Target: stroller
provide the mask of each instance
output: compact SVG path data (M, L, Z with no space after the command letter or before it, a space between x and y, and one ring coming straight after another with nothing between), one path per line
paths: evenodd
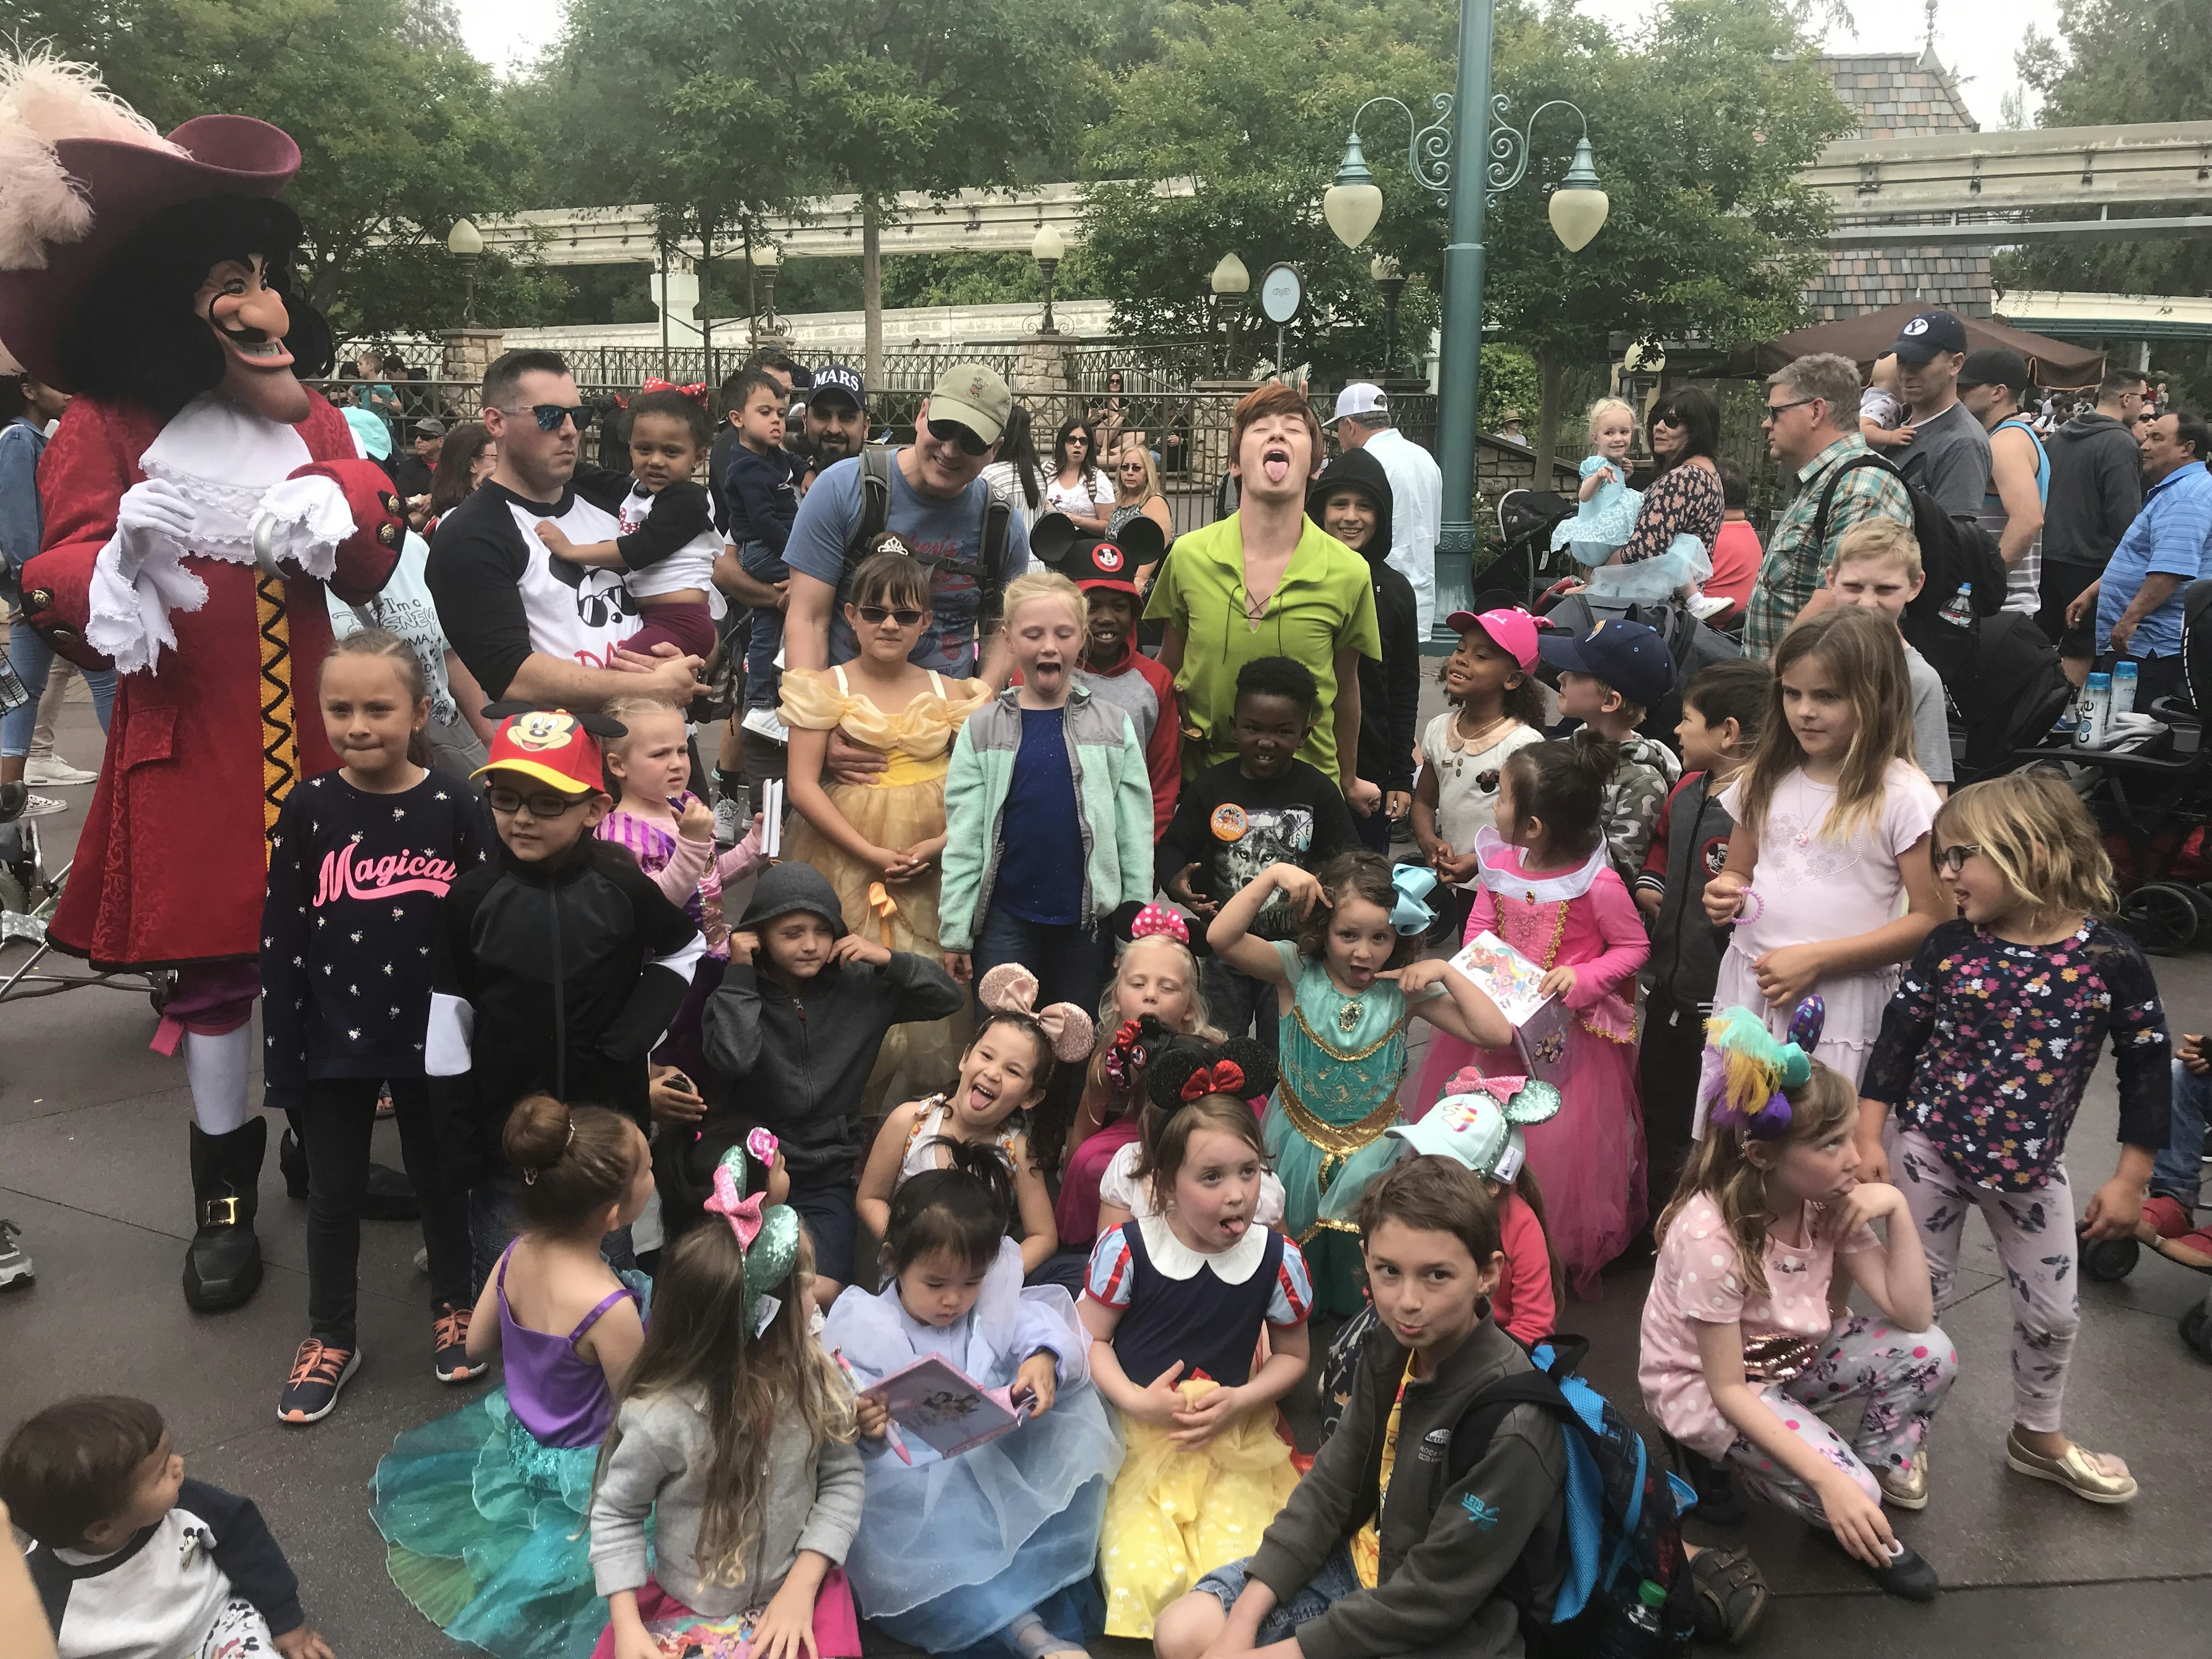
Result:
M1496 512L1499 554L1480 574L1486 587L1513 592L1520 604L1534 611L1538 599L1559 577L1571 574L1571 556L1549 546L1553 528L1577 512L1577 502L1551 491L1517 489L1500 496Z
M2149 717L2114 746L2092 750L2057 740L2014 751L2014 763L2059 767L2096 817L2106 836L2123 895L2113 920L2148 953L2172 956L2212 939L2212 751L2205 748L2200 709L2212 708L2212 580L2193 582L2185 592L2184 658L2187 696L2159 698L2143 714Z

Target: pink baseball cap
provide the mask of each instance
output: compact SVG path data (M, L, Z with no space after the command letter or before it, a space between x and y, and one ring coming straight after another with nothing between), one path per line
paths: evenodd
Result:
M1526 610L1500 607L1477 613L1463 611L1452 612L1446 620L1447 629L1459 635L1478 628L1495 643L1512 654L1525 671L1533 672L1538 660L1538 624Z

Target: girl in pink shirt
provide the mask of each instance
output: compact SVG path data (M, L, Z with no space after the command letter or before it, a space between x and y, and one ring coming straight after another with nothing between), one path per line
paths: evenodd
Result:
M1796 1011L1787 1044L1776 1042L1750 1010L1730 1006L1711 1022L1699 1099L1709 1124L1656 1230L1660 1249L1642 1321L1638 1378L1646 1405L1668 1434L1693 1453L1726 1465L1753 1494L1826 1531L1889 1593L1927 1600L1939 1589L1936 1571L1895 1537L1881 1506L1919 1510L1928 1502L1924 1437L1956 1374L1954 1343L1935 1326L1929 1269L1901 1193L1887 1184L1858 1181L1856 1087L1810 1054L1820 1034L1820 1000L1808 998ZM1866 1405L1846 1440L1814 1412L1857 1397ZM1844 1302L1854 1284L1877 1306L1877 1316L1850 1315ZM1887 1249L1867 1224L1888 1218Z

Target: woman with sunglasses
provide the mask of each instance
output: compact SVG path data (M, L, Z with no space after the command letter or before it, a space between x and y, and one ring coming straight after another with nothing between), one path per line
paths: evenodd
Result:
M1662 599L1695 592L1712 571L1711 551L1724 518L1725 499L1717 458L1719 433L1718 407L1710 394L1689 386L1662 397L1655 406L1648 430L1657 471L1642 487L1643 496L1631 535L1608 563L1591 570L1587 586L1592 594L1639 600Z
M1123 444L1114 463L1115 503L1107 520L1105 532L1108 540L1116 540L1126 526L1139 517L1149 518L1158 526L1167 541L1174 540L1175 532L1170 507L1160 487L1158 473L1150 452L1133 440ZM1132 574L1140 592L1147 586L1154 567L1147 565Z
M860 645L857 656L828 671L785 669L779 716L789 731L788 801L798 815L783 855L820 870L836 890L847 929L894 951L939 960L939 860L947 837L944 791L952 741L970 714L993 694L990 684L980 677L955 680L908 660L921 635L933 626L929 571L899 536L886 531L856 571L844 615ZM893 1025L858 1109L879 1115L884 1103L922 1097L943 1086L968 1038L966 1005L949 1019ZM884 757L885 765L856 783L825 780L823 764L832 730Z
M1112 487L1098 468L1095 430L1089 422L1073 418L1062 426L1055 440L1052 461L1053 477L1046 490L1048 510L1065 514L1080 530L1102 535L1106 528Z

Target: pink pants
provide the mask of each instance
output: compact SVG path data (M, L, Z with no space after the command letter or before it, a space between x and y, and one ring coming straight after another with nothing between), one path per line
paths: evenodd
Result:
M635 1594L640 1617L657 1639L679 1634L692 1638L702 1659L745 1659L757 1612L714 1620L698 1613L673 1598L650 1578ZM841 1568L833 1568L827 1576L817 1595L812 1628L818 1659L858 1659L861 1648L856 1611L848 1581ZM614 1659L615 1639L611 1624L603 1630L591 1659Z

